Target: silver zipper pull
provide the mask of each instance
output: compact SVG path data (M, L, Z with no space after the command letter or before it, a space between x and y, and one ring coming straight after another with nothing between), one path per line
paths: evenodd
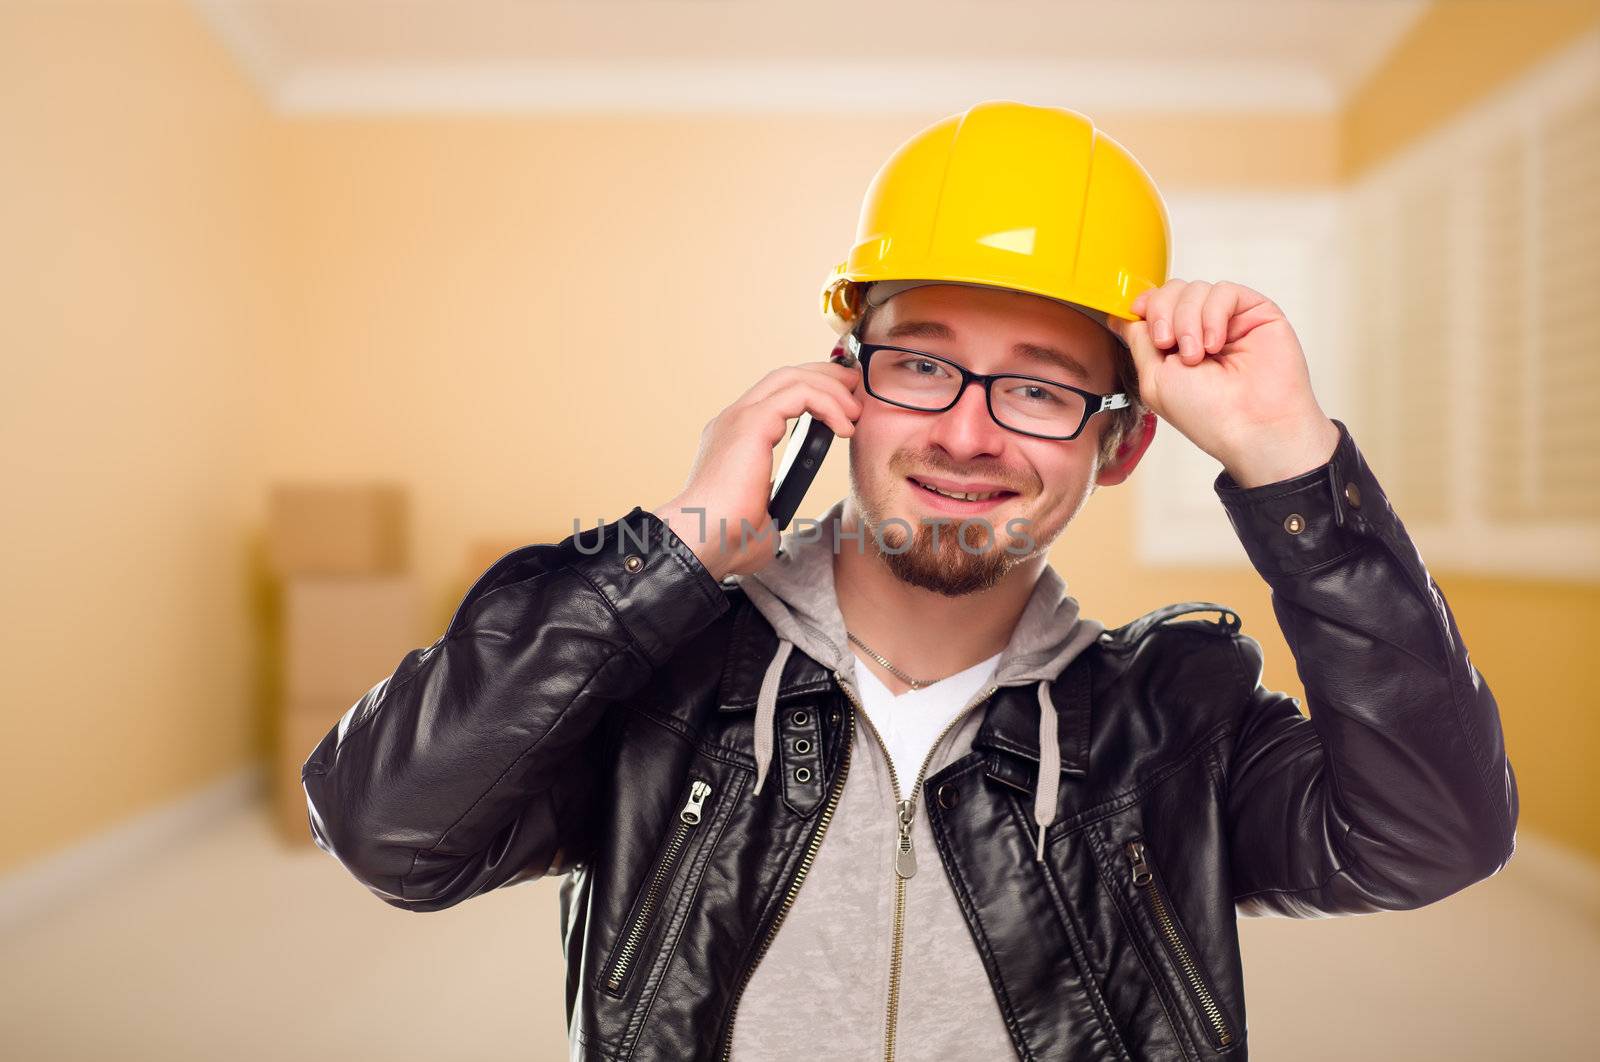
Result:
M1151 880L1151 874L1147 863L1144 858L1144 843L1137 841L1129 841L1126 846L1128 856L1133 865L1133 879L1135 884L1142 885Z
M711 786L705 781L697 780L692 784L690 795L680 814L682 821L691 825L696 824L700 821L702 806L705 799L711 792Z
M903 879L908 879L916 875L917 865L911 837L911 827L914 814L914 807L911 800L901 800L899 804L899 849L896 856L895 866L898 876Z

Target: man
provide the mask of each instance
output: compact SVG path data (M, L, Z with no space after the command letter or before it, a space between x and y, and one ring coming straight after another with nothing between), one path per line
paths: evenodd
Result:
M1272 301L1237 284L1166 280L1165 216L1147 174L1075 112L992 102L929 128L902 148L873 181L854 252L823 291L845 358L772 370L709 423L683 492L666 504L502 557L471 589L443 636L369 691L312 753L303 770L314 837L388 904L431 912L503 885L560 872L572 1057L604 1059L1144 1059L1245 1058L1247 1045L1235 911L1303 916L1420 907L1497 871L1513 849L1518 800L1493 697L1469 659L1453 617L1345 427L1319 409L1294 332ZM1223 464L1215 487L1252 563L1273 588L1275 612L1305 681L1312 717L1260 683L1261 649L1223 605L1174 604L1113 630L1082 616L1045 554L1095 488L1128 478L1161 418ZM765 524L772 451L790 419L807 410L849 441L851 495L782 540L742 532Z

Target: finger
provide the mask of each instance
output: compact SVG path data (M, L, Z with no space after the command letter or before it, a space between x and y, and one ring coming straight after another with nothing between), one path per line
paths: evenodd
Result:
M1268 320L1281 315L1281 311L1266 296L1255 290L1240 284L1229 284L1237 292L1237 301L1228 324L1227 342L1235 342L1254 328Z
M837 382L850 391L854 391L860 375L859 367L842 365L830 362L813 362L796 365L787 365L771 370L731 405L739 407L753 405L766 399L779 390L799 380L813 379L820 374L824 378Z
M835 436L847 437L853 433L853 424L834 399L819 395L797 397L796 392L780 392L758 404L729 412L722 429L726 445L735 445L739 440L758 439L770 451L793 432L789 422L807 414L828 427Z
M824 386L832 390L841 396L842 403L853 419L858 419L864 410L866 396L860 375L858 373L852 378L839 379L831 378L824 382Z
M1240 290L1233 284L1219 283L1212 286L1200 309L1201 338L1204 351L1213 354L1219 352L1228 341L1229 322L1232 318L1240 298Z
M1150 293L1145 316L1151 327L1151 338L1158 348L1171 347L1175 342L1171 316L1172 310L1188 283L1178 278L1171 278L1160 288Z
M793 376L793 366L782 366L768 371L731 404L729 408L740 408L753 405L766 398L789 383Z
M862 376L859 366L851 366L827 362L812 362L797 367L803 371L821 377L828 387L839 386L844 394L854 398L858 405L860 400L856 393L860 390Z
M1148 321L1128 321L1109 315L1108 326L1128 345L1142 394L1148 399L1150 390L1148 384L1154 377L1160 362L1166 357L1155 345L1150 336L1150 326Z
M847 386L852 386L854 381L860 377L861 371L858 363L846 363L834 361L807 363L799 367L805 370L820 373L827 377L840 380Z
M848 437L854 433L856 417L851 416L843 398L837 393L818 387L801 384L776 393L756 406L764 413L781 415L782 421L792 420L809 411L814 418L821 420L839 436ZM773 446L781 438L783 429L780 425L777 437L772 440Z
M1201 340L1200 309L1212 286L1206 281L1194 281L1181 295L1173 312L1173 327L1181 355L1186 365L1198 364L1206 355Z

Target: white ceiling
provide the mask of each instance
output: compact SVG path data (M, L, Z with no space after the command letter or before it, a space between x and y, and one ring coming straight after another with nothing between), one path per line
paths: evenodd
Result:
M1007 97L1086 108L1186 110L1334 110L1388 52L1429 5L1423 0L720 0L191 0L280 111L291 112L537 111L544 110L957 110L982 97Z

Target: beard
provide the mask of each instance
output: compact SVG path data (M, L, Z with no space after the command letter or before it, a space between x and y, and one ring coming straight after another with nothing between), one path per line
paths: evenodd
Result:
M997 585L1010 570L1048 546L1025 534L1011 534L1003 522L997 526L985 516L966 522L954 517L908 519L896 517L879 504L881 494L862 488L851 469L855 504L862 518L862 549L874 552L897 578L908 584L949 597L959 597L988 590Z

